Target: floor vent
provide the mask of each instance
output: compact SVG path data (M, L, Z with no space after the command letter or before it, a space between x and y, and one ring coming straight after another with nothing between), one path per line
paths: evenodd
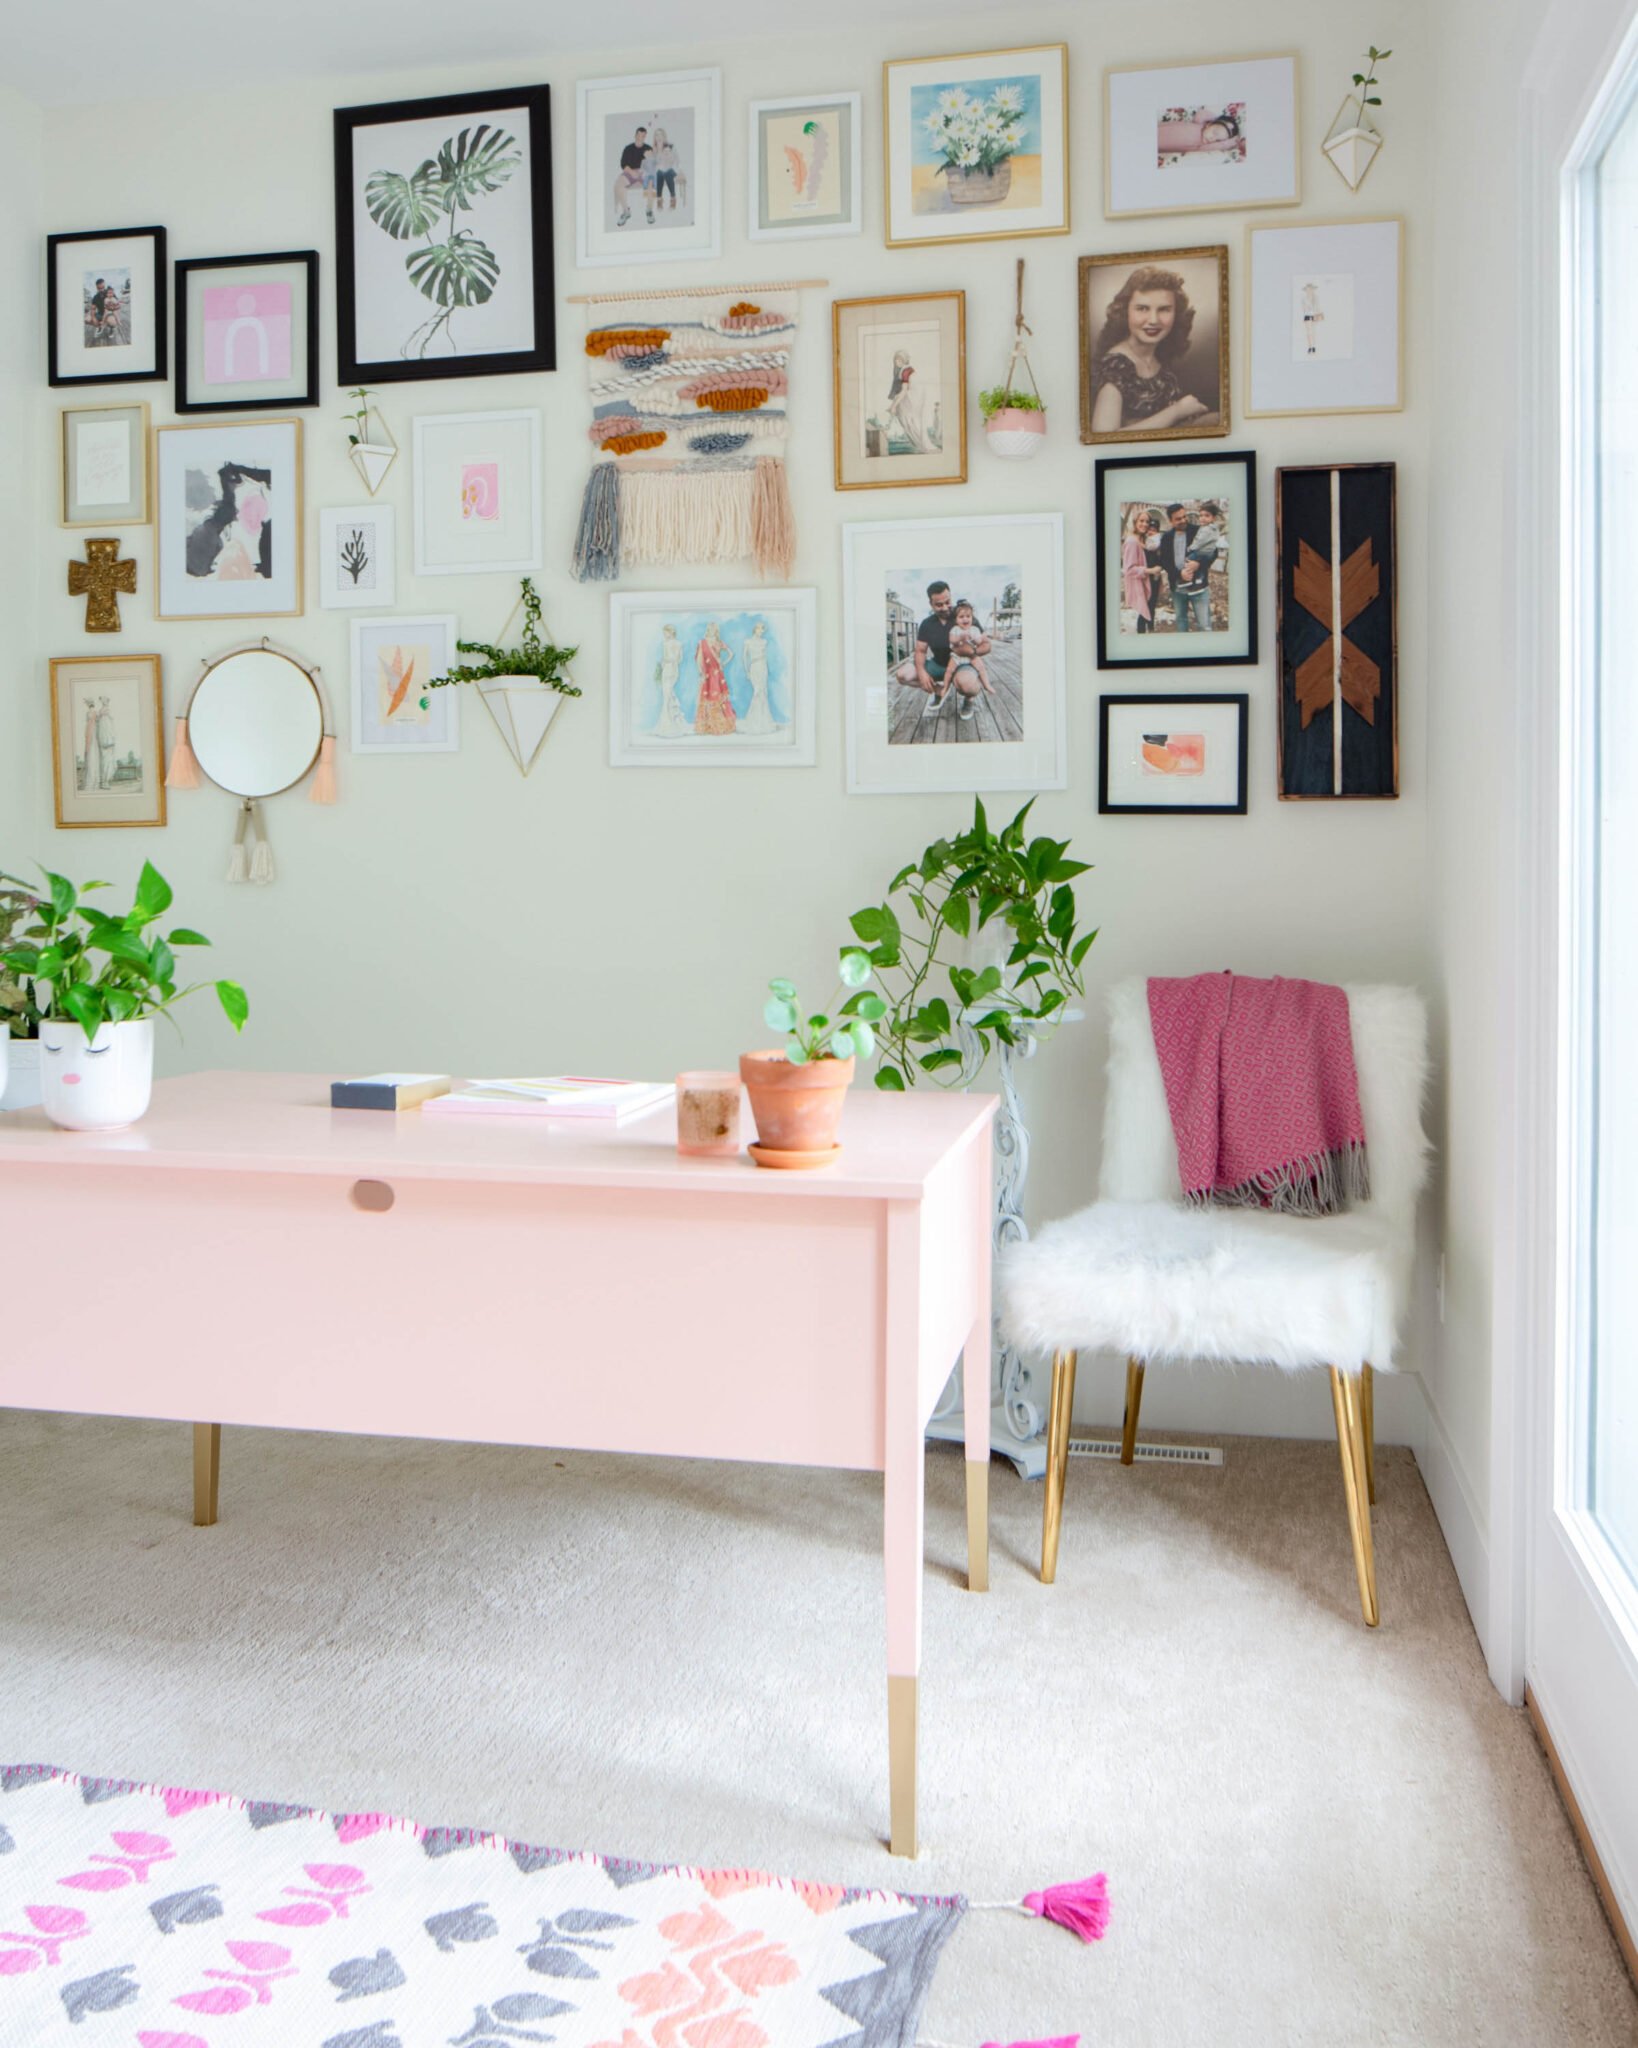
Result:
M1222 1467L1225 1461L1221 1447L1185 1444L1139 1442L1134 1448L1134 1462L1139 1463L1158 1463ZM1071 1455L1119 1462L1121 1446L1119 1439L1102 1439L1071 1436L1069 1445Z

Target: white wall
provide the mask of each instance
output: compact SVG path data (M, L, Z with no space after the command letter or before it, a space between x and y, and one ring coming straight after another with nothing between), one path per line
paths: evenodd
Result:
M11 868L44 845L34 831L34 776L40 752L33 621L33 579L41 527L34 449L35 406L30 395L44 385L43 350L37 332L43 318L37 182L42 121L40 111L0 83L0 184L9 200L0 217L0 274L8 283L0 298L0 474L8 483L0 493L0 614L7 630L0 665L0 868Z
M30 747L33 831L6 851L124 880L149 855L252 996L253 1023L240 1044L201 1006L172 1061L350 1072L388 1065L510 1072L589 1063L656 1074L728 1058L758 1037L762 983L779 971L819 984L854 909L930 838L963 822L960 801L843 795L839 522L1051 507L1067 515L1070 787L1041 801L1037 819L1097 866L1079 888L1085 922L1104 928L1089 960L1093 1020L1067 1031L1026 1075L1037 1135L1029 1207L1040 1218L1084 1201L1094 1178L1103 1050L1098 992L1120 973L1211 968L1424 982L1428 977L1428 450L1434 419L1430 334L1436 194L1426 140L1435 107L1427 9L1385 0L1371 16L1245 0L1206 39L1250 52L1300 45L1306 219L1401 213L1408 218L1408 405L1398 416L1253 422L1216 446L1256 448L1260 467L1264 660L1258 668L1168 674L1156 687L1251 690L1251 815L1244 819L1098 819L1094 716L1101 683L1092 653L1091 452L1077 442L1075 264L1082 253L1230 244L1236 408L1243 388L1243 227L1240 214L1110 223L1101 217L1102 67L1157 59L1152 17L1125 5L1022 6L1005 15L1006 38L1071 42L1073 233L1057 239L888 252L881 242L880 60L930 47L983 48L998 39L995 15L928 17L845 41L820 32L716 48L616 46L563 65L542 48L482 69L322 78L257 93L255 174L222 141L221 95L121 105L116 123L68 110L44 116L42 228L161 220L177 257L312 246L321 251L323 406L306 415L308 509L358 500L335 393L330 110L339 104L545 78L553 87L559 290L828 276L832 291L808 295L793 375L792 485L801 541L794 581L819 588L820 765L778 774L610 771L606 759L606 592L573 584L566 569L587 461L579 309L561 305L557 375L389 387L382 403L405 451L413 414L529 404L544 411L548 490L545 598L551 630L578 645L585 699L566 708L531 779L523 782L473 702L460 755L419 761L341 756L342 803L332 812L286 797L268 807L280 881L267 892L224 885L232 806L218 791L174 793L168 829L86 837L52 832L43 726L7 723ZM1402 799L1395 804L1280 805L1276 800L1271 550L1273 469L1282 462L1384 458L1399 462ZM836 497L831 488L829 297L965 286L973 391L1005 367L1016 255L1026 255L1035 365L1054 417L1048 453L1028 467L990 458L971 408L971 480L965 488ZM572 147L574 79L705 57L725 67L726 247L720 264L575 274ZM865 234L855 239L754 247L743 239L745 101L814 86L865 90ZM1329 1434L1324 1382L1157 1374L1145 1406L1154 1424ZM38 587L29 693L44 705L47 656L88 651L78 606L60 592L70 537L53 530L58 395L44 387L42 340L23 381L34 394ZM1394 47L1385 85L1387 146L1362 193L1351 197L1317 150L1366 39ZM408 574L410 462L406 451L382 494L399 509L399 609L458 609L464 631L491 637L516 594L504 579L415 580ZM122 645L164 655L168 704L234 635L207 624L154 624L151 536L125 529L140 574ZM347 695L347 614L316 611L268 630L319 662L338 697ZM1378 1414L1385 1437L1420 1436L1415 1389L1384 1388ZM1081 1373L1084 1420L1112 1420L1119 1401L1114 1369ZM1426 1287L1409 1362L1425 1359Z

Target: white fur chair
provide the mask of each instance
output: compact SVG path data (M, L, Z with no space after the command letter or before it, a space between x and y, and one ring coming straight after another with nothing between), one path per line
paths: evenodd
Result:
M1288 1370L1329 1368L1362 1610L1368 1626L1379 1621L1369 1509L1375 1497L1371 1372L1394 1367L1396 1336L1411 1290L1416 1202L1426 1177L1427 1142L1420 1117L1427 1070L1426 1008L1415 990L1388 986L1348 986L1351 1029L1369 1162L1371 1199L1340 1216L1309 1220L1248 1209L1192 1208L1183 1204L1174 1137L1150 1023L1145 979L1117 983L1108 996L1110 1043L1099 1200L1003 1253L996 1278L1000 1329L1007 1344L1054 1352L1041 1578L1051 1584L1056 1572L1077 1353L1113 1349L1129 1359L1121 1462L1132 1463L1145 1367L1176 1361L1266 1362Z

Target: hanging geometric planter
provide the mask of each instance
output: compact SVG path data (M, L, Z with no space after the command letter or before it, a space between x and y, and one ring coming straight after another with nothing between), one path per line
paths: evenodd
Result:
M358 412L348 416L356 430L349 435L349 457L360 476L370 496L374 496L399 453L398 445L378 408L359 390L350 394L362 397Z
M1384 139L1354 94L1344 100L1322 144L1322 150L1352 191L1358 189L1379 153Z
M527 776L535 763L547 732L563 700L559 691L530 675L487 678L477 684L479 694L522 774Z

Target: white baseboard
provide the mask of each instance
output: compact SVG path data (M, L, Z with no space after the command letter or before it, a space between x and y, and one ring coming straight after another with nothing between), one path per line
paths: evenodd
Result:
M1481 1647L1488 1651L1490 1568L1488 1533L1470 1481L1433 1398L1423 1384L1427 1427L1416 1455L1438 1521L1451 1556Z

